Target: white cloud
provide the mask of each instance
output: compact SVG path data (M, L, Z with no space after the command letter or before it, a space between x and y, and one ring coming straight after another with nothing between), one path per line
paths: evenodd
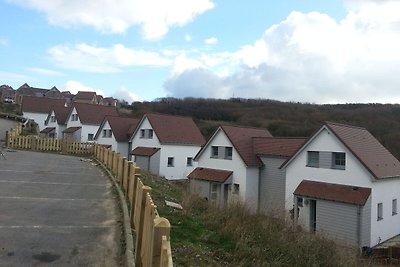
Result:
M143 98L139 96L133 92L124 87L120 87L122 88L116 90L113 95L113 97L120 100L124 100L130 103L138 101L143 101Z
M211 37L206 39L205 38L204 43L210 45L214 45L218 43L218 39L215 37Z
M55 77L59 76L63 76L63 73L56 71L47 69L39 68L28 68L28 70L37 74L48 76Z
M47 51L51 58L58 67L88 72L104 73L117 72L123 67L140 66L167 66L173 63L171 60L161 55L157 52L146 51L127 48L121 44L117 44L111 47L99 47L93 46L83 43L73 46L63 45L52 47Z
M190 42L192 39L191 35L187 34L186 34L184 38L186 42Z
M180 97L193 95L207 97L229 97L233 95L248 98L256 97L271 98L280 100L303 101L322 103L349 102L380 102L391 103L400 102L400 95L397 90L400 86L400 31L400 18L396 11L400 10L400 1L370 1L365 2L353 0L357 4L348 9L346 17L339 22L327 15L316 12L308 13L293 12L283 21L267 29L261 39L257 40L252 44L245 45L236 52L226 53L216 61L212 60L221 54L201 55L187 55L184 61L197 64L180 64L177 72L173 72L169 80L165 82L165 88L170 95ZM217 75L225 67L225 75ZM211 60L206 61L207 55Z
M100 95L105 96L103 91L99 89L93 88L89 86L84 85L81 83L77 81L70 80L69 82L68 80L64 86L64 91L69 91L73 94L75 94L79 91L92 91L96 92L96 94Z
M158 39L165 35L171 27L182 26L190 22L197 16L214 7L214 3L209 0L149 0L145 1L137 0L119 0L118 2L107 0L87 0L83 3L79 0L59 0L55 1L41 0L9 0L7 1L45 13L49 22L56 25L65 26L85 25L94 27L97 30L106 33L125 33L131 26L141 26L145 39Z

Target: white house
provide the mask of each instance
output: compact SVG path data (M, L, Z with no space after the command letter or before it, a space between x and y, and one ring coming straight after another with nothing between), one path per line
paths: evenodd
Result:
M364 128L332 123L326 123L282 166L286 169L285 190L285 205L287 210L292 210L292 215L297 223L310 232L318 232L359 247L372 247L388 239L400 234L400 218L397 203L400 198L400 162L385 148Z
M223 205L232 201L241 201L247 205L252 211L258 211L259 181L259 170L263 164L253 151L252 137L272 137L267 129L254 128L234 126L220 126L196 156L195 159L198 163L198 167L193 172L189 174L191 192L194 192L220 205Z
M71 107L67 107L61 106L59 107L53 107L49 113L45 123L46 128L40 131L40 135L49 138L62 139L63 137L63 131L66 129L67 125L67 118L71 109Z
M131 153L136 164L144 170L148 170L155 174L163 176L170 180L179 179L185 179L187 175L195 168L193 159L202 146L206 141L191 118L187 117L176 116L160 114L145 114L142 118L130 139Z
M21 111L24 117L31 120L35 121L38 125L40 131L46 128L45 121L46 121L50 111L54 108L63 107L67 106L64 99L57 99L42 97L27 96L23 96L22 98Z
M99 144L106 145L111 147L113 151L120 153L122 157L129 157L129 140L131 136L136 128L140 120L134 118L124 117L106 116L103 121L99 127L94 139Z
M105 116L118 116L116 108L112 107L98 105L94 104L78 103L74 103L74 104L69 113L67 119L67 128L63 132L63 138L76 141L84 142L89 141L93 141L96 133Z

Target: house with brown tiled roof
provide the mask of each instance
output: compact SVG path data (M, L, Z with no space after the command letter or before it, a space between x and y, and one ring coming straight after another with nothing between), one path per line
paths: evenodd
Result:
M40 135L46 138L50 138L61 139L63 138L63 131L66 129L67 125L67 118L71 110L71 107L63 106L54 106L49 113L45 123L46 128L40 131Z
M75 96L73 100L75 104L76 103L80 103L93 104L97 104L97 97L96 92L88 91L79 91Z
M106 116L118 116L117 108L104 106L94 104L78 103L74 103L68 115L67 120L67 128L63 132L63 138L71 140L79 141L84 142L89 141L93 141L96 133L100 125L103 121Z
M21 111L24 117L31 120L35 121L38 125L40 131L46 128L45 121L46 121L50 111L54 108L60 108L66 106L65 100L61 99L46 98L42 97L28 96L22 96Z
M0 88L0 102L3 103L15 103L15 91L11 86L5 85L1 85Z
M321 233L351 245L362 247L372 247L399 234L400 216L397 203L400 199L400 162L365 128L328 122L324 125L302 145L282 167L286 170L285 189L285 208L290 211L296 223L303 227L306 231Z
M193 159L205 142L205 140L192 118L187 117L159 114L145 114L142 118L135 130L130 139L130 149L133 159L139 167L145 170L152 171L152 173L163 176L169 180L180 179L186 179L186 176L195 168Z
M97 143L103 145L110 146L113 151L120 153L122 157L129 158L129 140L137 126L139 122L139 119L132 118L126 117L106 116L103 121L99 127L97 132L94 138Z

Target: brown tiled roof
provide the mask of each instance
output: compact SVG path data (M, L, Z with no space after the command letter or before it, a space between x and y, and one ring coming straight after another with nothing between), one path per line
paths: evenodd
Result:
M78 92L75 96L75 100L91 100L95 99L96 95L96 92L88 91L78 91Z
M354 186L328 183L311 181L307 180L303 180L296 189L293 194L299 196L321 199L326 200L342 202L347 203L360 205L364 205L368 199L371 192L371 188L360 187Z
M118 116L118 113L115 107L111 107L93 104L79 103L74 103L74 107L75 107L78 114L79 119L82 124L99 125L100 125L105 117L106 116Z
M307 139L305 138L291 138L269 137L253 137L253 146L254 152L258 155L269 155L286 157L290 157L304 144Z
M207 168L197 167L199 168L194 169L187 177L190 179L196 179L201 180L212 181L216 182L223 183L231 176L233 172L231 171Z
M65 99L57 99L41 97L27 96L23 96L22 101L22 112L44 113L49 113L53 107L64 107L65 103Z
M53 127L46 127L46 128L40 131L40 133L49 133L55 130L57 128Z
M272 136L267 129L235 126L221 126L221 128L225 133L246 165L247 166L261 166L262 164L261 160L257 157L253 150L253 144L252 138L257 137L272 137Z
M197 145L201 146L206 142L200 131L194 122L191 117L185 117L169 115L159 114L147 114L143 117L147 117L160 142L162 143L185 144Z
M54 111L56 119L58 124L67 124L67 122L68 116L71 110L71 107L67 107L61 106L63 107L53 107L52 111L53 110ZM49 116L51 115L50 113Z
M335 135L354 155L374 177L378 179L390 177L400 177L400 162L370 133L364 128L328 122L325 124Z
M156 152L160 150L160 148L152 147L136 147L135 149L131 151L132 156L133 155L142 156L151 156L155 154Z
M110 125L111 129L116 141L121 142L128 142L134 130L138 124L140 120L134 118L124 117L106 116L104 120L99 128L98 132L96 134L95 138L96 140L101 133L102 128L107 120Z
M63 132L64 133L73 133L79 130L80 129L82 128L80 127L68 127L70 128L66 128Z

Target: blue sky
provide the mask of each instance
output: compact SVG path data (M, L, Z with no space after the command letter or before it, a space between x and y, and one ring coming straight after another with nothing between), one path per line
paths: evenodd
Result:
M112 96L129 100L151 100L164 96L228 98L232 97L259 98L320 103L372 102L399 103L400 73L400 18L395 11L400 9L399 1L359 0L299 0L281 1L239 0L235 1L219 0L122 0L118 1L100 0L61 0L57 1L37 0L0 0L0 84L7 84L17 88L26 82L33 87L50 88L55 85L61 90L94 90L106 96Z

